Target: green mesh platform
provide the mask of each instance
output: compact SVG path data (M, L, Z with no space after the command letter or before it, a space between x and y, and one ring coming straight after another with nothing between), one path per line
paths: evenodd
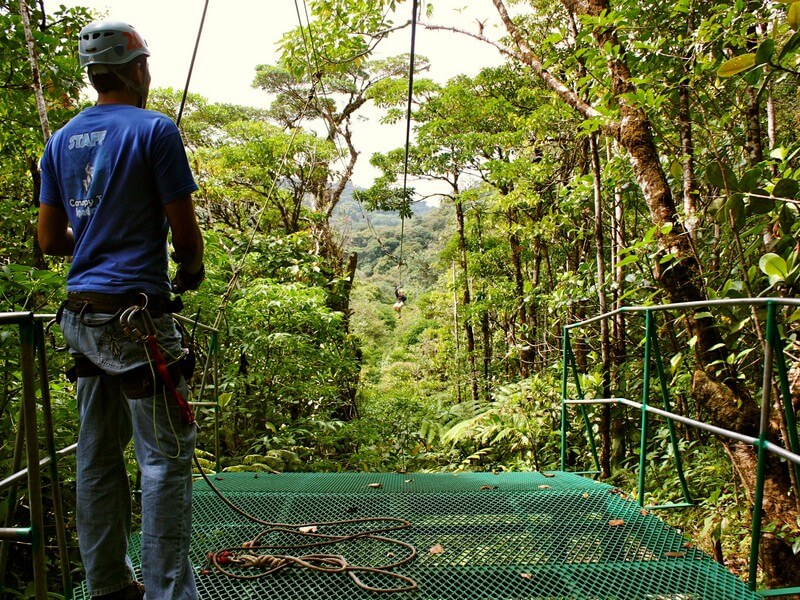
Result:
M414 562L396 569L419 583L416 591L391 594L387 597L433 600L570 600L574 599L657 600L727 600L759 598L738 579L701 552L684 546L686 539L609 486L575 475L558 472L549 477L539 473L371 474L223 474L213 481L230 500L249 512L267 521L301 523L371 517L401 517L413 522L412 528L386 534L414 545L420 553ZM386 596L361 590L344 574L317 573L292 566L260 580L238 581L217 573L201 574L207 552L240 545L264 529L225 507L202 480L195 484L192 559L202 600L284 599L345 600ZM386 564L396 548L373 540L357 540L311 551L345 555L350 563L365 566ZM361 580L375 587L394 587L399 583L383 576L365 574ZM138 564L138 539L134 537L131 550L134 563ZM354 533L359 526L350 526L348 531L324 531L337 534ZM83 588L76 590L76 598L86 597ZM443 552L430 553L437 544Z

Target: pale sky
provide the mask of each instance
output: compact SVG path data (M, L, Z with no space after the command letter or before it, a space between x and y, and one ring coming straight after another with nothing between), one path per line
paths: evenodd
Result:
M277 57L277 44L283 33L299 26L294 0L210 0L189 90L213 101L267 107L270 101L265 92L250 88L257 64L275 64ZM171 87L182 91L185 85L205 0L45 0L45 9L51 14L59 6L85 6L107 14L108 18L127 22L134 26L146 40L151 53L150 65L153 87ZM461 73L475 75L482 67L499 64L500 58L495 48L466 37L444 32L430 32L418 26L415 51L432 61L431 71L422 75L443 82ZM375 174L369 164L370 153L401 147L405 139L405 123L389 127L377 124L377 111L361 111L366 119L356 122L354 133L356 148L362 151L354 177L356 185L368 186ZM486 34L497 36L497 16L490 0L441 0L434 4L435 12L430 22L456 26L475 31L479 28L475 19L486 20ZM394 55L410 51L410 27L387 40L383 55ZM411 0L400 5L396 23L410 19ZM303 0L298 0L299 10L304 11Z

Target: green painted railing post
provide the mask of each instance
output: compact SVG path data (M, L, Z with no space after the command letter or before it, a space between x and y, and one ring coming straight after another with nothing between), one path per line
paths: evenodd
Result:
M219 400L219 380L218 351L219 347L218 342L218 331L212 331L209 344L209 351L213 356L212 365L213 371L212 375L214 394L213 393L215 424L215 455L216 459L215 466L217 474L221 471L220 440L220 426L221 418Z
M35 596L37 600L47 600L47 581L45 549L43 536L44 524L41 483L39 465L39 456L38 427L36 409L35 374L35 339L33 315L31 313L29 321L21 322L19 326L21 345L21 352L24 416L28 478L29 508L30 512L32 535L33 569Z
M66 600L72 600L72 583L71 579L68 546L58 465L59 456L56 450L49 383L49 377L45 343L44 327L42 322L38 321L35 326L36 342L36 351L38 355L39 377L46 452L50 458L49 469L53 507L53 512L61 572L62 586Z
M560 448L560 471L566 471L566 438L567 416L567 403L566 405L568 382L568 363L567 359L569 344L569 331L567 327L564 327L562 337L562 370L561 393L561 432L560 439L561 443Z
M643 373L643 381L641 419L640 446L640 451L637 500L640 506L644 506L644 497L646 462L647 438L648 415L647 411L650 383L651 333L652 325L652 311L648 310L645 313L645 339Z
M600 464L596 446L591 425L585 405L579 404L579 411L583 420L590 449L594 462L596 471L600 472ZM566 339L566 354L568 363L570 364L575 382L577 398L583 400L585 397L580 383L580 379L577 367L577 363L568 338Z
M658 338L656 334L655 325L651 322L648 328L647 334L650 341L653 356L660 385L662 400L666 411L672 412L671 404L669 394L669 388L663 364ZM692 503L693 501L689 492L684 472L677 434L673 419L666 419L672 448L674 455L674 461L685 503Z
M777 329L775 325L776 307L773 302L767 302L766 344L765 344L759 436L757 444L757 469L752 522L752 533L748 582L750 589L755 591L757 584L757 576L758 558L762 526L766 452L766 448L771 396L773 353Z
M24 403L20 403L19 421L18 422L14 445L11 472L15 473L21 470L23 450L25 435L24 423L25 419L25 408ZM0 523L0 527L7 529L11 527L18 497L18 493L17 485L15 484L9 488L6 503L6 513L2 523ZM0 594L3 594L5 589L5 578L8 556L10 551L11 541L3 538L0 542Z
M782 399L782 404L788 432L788 438L789 449L796 454L800 454L800 442L798 439L798 434L796 418L792 407L790 386L788 376L784 351L784 343L782 338L780 337L778 329L777 318L767 321L767 339L772 339ZM796 481L800 482L800 465L793 463Z

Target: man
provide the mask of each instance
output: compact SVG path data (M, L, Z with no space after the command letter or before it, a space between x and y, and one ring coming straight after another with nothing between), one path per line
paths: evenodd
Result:
M404 291L400 286L396 286L395 289L396 302L393 306L394 310L398 313L398 318L400 318L402 309L405 305L407 298Z
M74 256L67 279L67 300L61 310L60 325L76 361L77 395L81 426L77 454L77 521L79 544L91 596L108 600L129 600L145 598L158 600L198 598L188 552L191 533L191 463L197 431L185 397L185 381L178 366L185 353L173 319L170 293L196 289L204 278L202 236L196 220L191 194L197 190L176 125L164 115L145 109L150 82L147 45L132 26L118 22L96 22L80 32L79 56L98 95L97 105L84 110L50 138L41 161L42 179L39 218L39 242L45 254ZM142 477L142 571L144 586L135 580L127 550L131 513L129 482L123 453L132 436ZM169 231L179 268L170 288L168 273L167 238Z

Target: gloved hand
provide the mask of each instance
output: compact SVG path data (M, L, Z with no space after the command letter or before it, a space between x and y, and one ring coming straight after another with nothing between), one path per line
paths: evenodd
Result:
M172 287L172 292L176 294L181 294L186 291L191 290L196 290L205 278L205 270L204 265L201 265L200 270L195 273L188 273L185 268L181 265L178 269L171 283Z

